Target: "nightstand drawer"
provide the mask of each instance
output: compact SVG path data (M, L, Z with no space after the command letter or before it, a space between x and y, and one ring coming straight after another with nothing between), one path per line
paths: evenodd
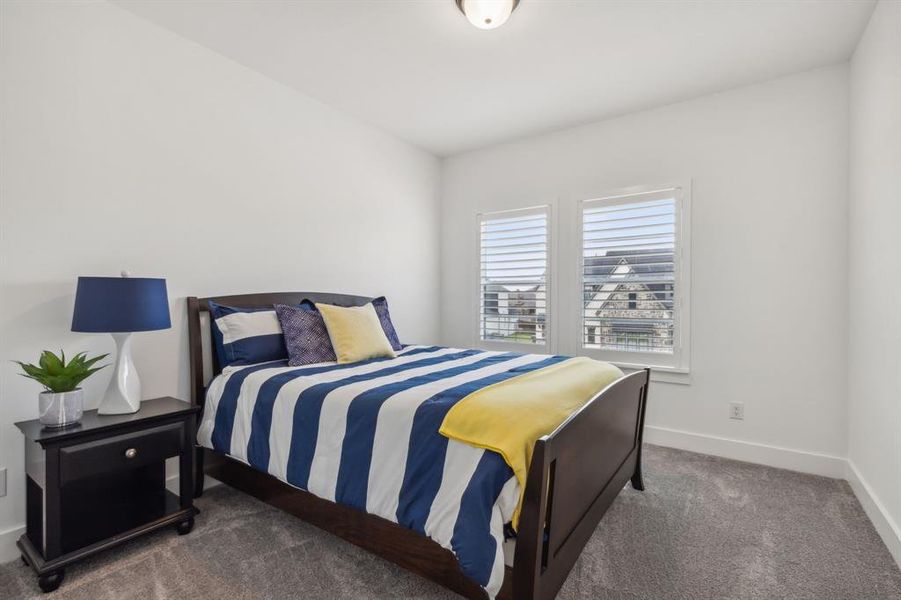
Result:
M181 452L184 442L183 422L179 422L108 438L60 448L59 454L60 466L60 484L64 485L68 482L99 474L148 465L177 455Z

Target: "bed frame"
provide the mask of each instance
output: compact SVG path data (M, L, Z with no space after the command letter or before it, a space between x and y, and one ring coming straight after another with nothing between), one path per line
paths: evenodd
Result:
M606 510L629 480L636 490L644 490L641 471L642 435L650 371L646 369L630 374L605 388L552 432L537 441L528 473L516 544L513 568L507 567L499 599L548 600L554 598ZM463 574L453 554L428 538L382 518L319 498L217 452L198 446L195 461L196 496L203 494L204 473L342 538L404 568L428 578L470 599L484 599L487 593ZM204 347L210 344L202 336L201 313L209 313L209 300L229 306L250 308L299 303L303 299L345 306L360 306L372 300L366 297L325 293L285 292L203 298L188 297L189 352L192 402L203 407L207 379L204 375ZM207 350L214 376L220 372L215 353Z

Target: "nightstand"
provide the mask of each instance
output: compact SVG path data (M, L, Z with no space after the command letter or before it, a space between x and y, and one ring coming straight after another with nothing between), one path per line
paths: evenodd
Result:
M25 436L26 484L26 532L17 542L23 560L37 572L41 589L48 593L59 587L67 565L162 527L174 525L181 535L191 532L197 512L193 505L193 460L196 414L200 408L174 398L166 397L144 401L138 413L123 415L98 415L96 411L86 411L80 423L62 429L46 429L36 420L15 423ZM173 456L179 459L179 495L166 490L165 461Z

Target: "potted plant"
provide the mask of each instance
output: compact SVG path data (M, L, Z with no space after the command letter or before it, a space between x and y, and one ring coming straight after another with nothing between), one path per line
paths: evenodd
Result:
M105 358L107 354L89 358L85 352L79 353L67 363L64 352L60 350L60 357L46 350L41 353L38 365L14 361L24 370L23 376L35 380L44 386L45 390L39 394L39 421L47 427L62 427L76 423L81 419L83 412L83 390L78 386L86 378L106 366L94 367L93 365Z

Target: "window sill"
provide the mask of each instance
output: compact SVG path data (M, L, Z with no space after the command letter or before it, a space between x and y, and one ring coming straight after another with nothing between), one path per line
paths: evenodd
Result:
M546 343L532 343L509 340L477 340L471 347L492 351L519 352L529 354L550 354L550 349Z
M687 369L636 364L630 363L610 362L628 373L647 368L651 368L651 381L684 385L691 385L691 372Z
M646 368L651 368L651 381L665 383L684 385L690 385L692 381L689 369L664 366L659 366L610 360L600 356L586 355L591 358L609 363L618 367L628 374ZM533 354L539 354L552 353L546 344L530 344L504 340L489 341L485 340L477 340L473 347L486 350L503 351L516 351ZM579 356L575 354L571 356Z

